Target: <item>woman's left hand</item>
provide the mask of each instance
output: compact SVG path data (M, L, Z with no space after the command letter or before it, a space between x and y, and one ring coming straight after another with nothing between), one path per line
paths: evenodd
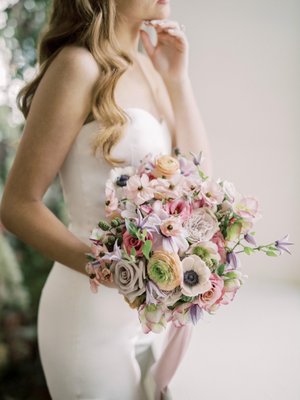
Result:
M156 29L157 37L157 42L156 46L153 46L149 34L144 30L140 30L141 39L144 47L155 68L160 74L164 80L177 81L185 78L188 74L188 57L189 45L185 34L177 21L165 20L152 20L150 21L145 21L146 25L152 26Z

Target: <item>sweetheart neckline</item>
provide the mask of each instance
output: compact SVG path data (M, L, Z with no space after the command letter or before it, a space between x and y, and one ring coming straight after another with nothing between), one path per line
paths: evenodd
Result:
M163 119L161 121L150 112L147 110L143 108L135 107L128 107L124 108L125 112L127 110L136 110L141 111L147 114L148 115L161 126L162 126L167 123L166 122L165 118L161 118ZM91 124L96 122L97 123L99 121L94 120L87 123L82 126L83 128Z

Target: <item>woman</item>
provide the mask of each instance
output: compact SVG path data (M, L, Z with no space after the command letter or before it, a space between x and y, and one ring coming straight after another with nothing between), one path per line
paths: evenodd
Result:
M111 167L118 165L135 164L149 151L169 153L175 145L184 152L204 150L203 170L211 175L211 165L207 140L188 76L188 45L186 37L178 22L169 20L170 9L169 0L54 0L49 25L40 42L39 51L40 73L19 93L19 105L26 118L26 123L13 165L8 176L1 204L1 220L8 230L55 262L42 291L38 316L38 342L43 369L52 399L61 400L73 399L138 400L157 397L157 389L147 373L155 355L151 346L156 335L142 335L136 311L130 308L116 290L114 284L103 283L97 296L89 291L85 269L86 255L90 250L88 235L95 223L101 216L104 201L104 185ZM68 227L58 220L42 202L43 196L58 172L70 220ZM173 368L169 368L167 355L173 339L171 334L163 355L155 364L156 381L161 395L171 397L167 385L178 364L185 341L172 360ZM147 32L141 29L143 23L150 25L156 30L158 40L154 47ZM140 37L147 55L137 51Z

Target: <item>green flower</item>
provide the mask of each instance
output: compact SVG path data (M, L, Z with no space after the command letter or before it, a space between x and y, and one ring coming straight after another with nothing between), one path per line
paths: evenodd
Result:
M147 266L147 271L150 279L157 284L158 287L162 290L170 291L181 284L181 261L176 253L169 253L165 251L161 250L162 251L156 251L151 257Z

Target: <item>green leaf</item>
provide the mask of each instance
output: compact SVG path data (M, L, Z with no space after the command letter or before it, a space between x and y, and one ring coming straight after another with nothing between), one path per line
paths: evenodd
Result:
M278 249L274 246L271 245L267 248L272 251L276 251Z
M251 255L254 251L251 247L245 247L247 246L244 247L244 251L247 255Z
M266 255L271 256L276 256L278 255L274 252L272 251L268 251L267 250Z
M95 256L93 254L87 253L86 254L86 258L90 261L94 261L95 260Z
M152 241L150 240L146 240L142 247L142 250L143 254L147 260L149 260L149 256L152 246Z
M219 276L223 275L225 268L225 264L221 264L217 269L217 273Z
M130 256L131 256L135 257L136 255L136 250L133 246L131 249Z
M185 296L187 295L182 295L180 299L181 300L184 302L191 302L194 298L195 297Z
M126 230L132 235L132 236L137 237L138 231L139 231L138 227L134 224L135 223L129 220L130 219L125 219Z

